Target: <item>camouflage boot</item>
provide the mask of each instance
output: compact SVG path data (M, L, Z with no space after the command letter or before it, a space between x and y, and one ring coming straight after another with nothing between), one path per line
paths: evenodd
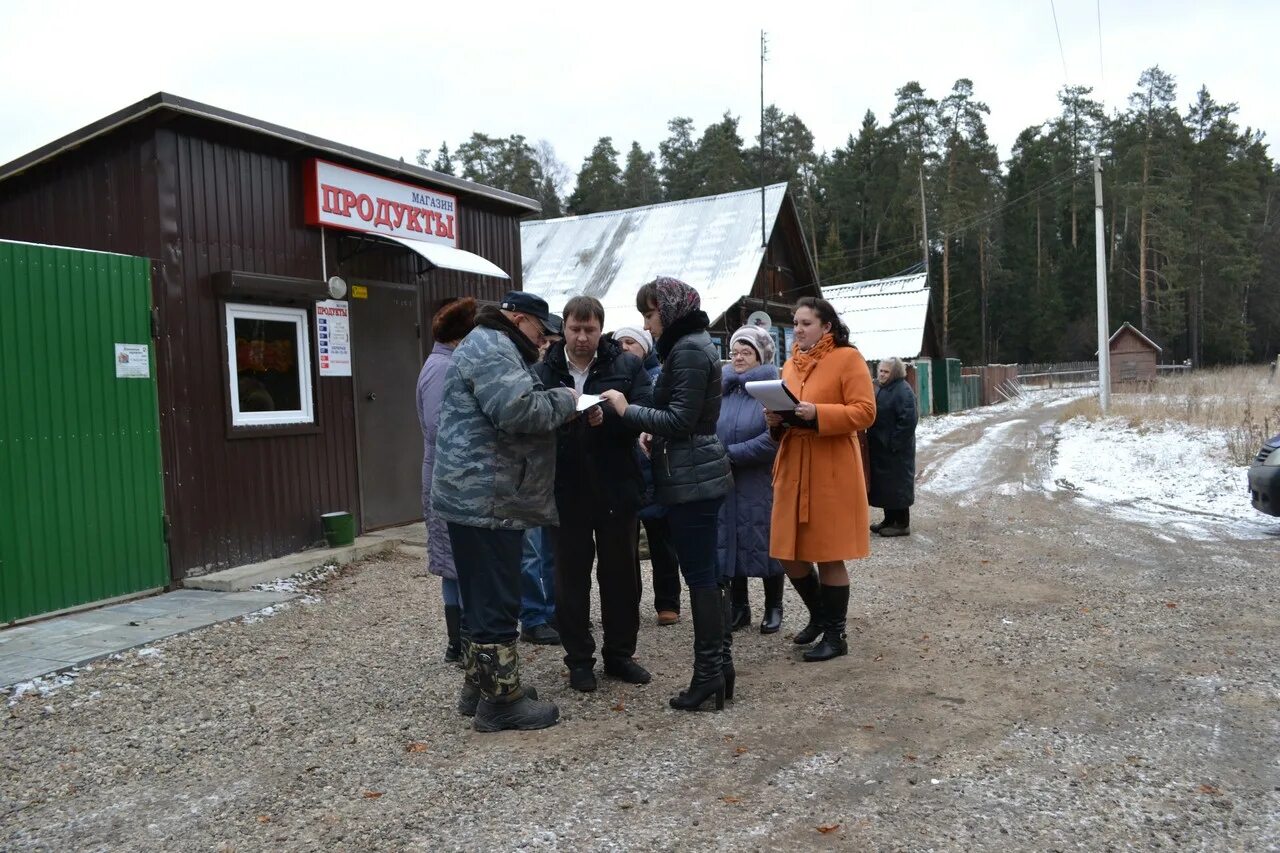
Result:
M482 695L477 678L478 672L475 661L475 657L469 637L463 636L460 643L461 649L461 656L460 665L464 672L464 682L457 704L457 712L463 716L474 717ZM524 693L528 698L537 700L537 690L531 686L524 686Z
M558 722L559 712L557 707L553 702L532 698L522 687L520 681L520 664L516 641L503 644L472 644L477 681L483 696L476 709L473 726L478 732L494 732L508 729L525 730L542 729Z

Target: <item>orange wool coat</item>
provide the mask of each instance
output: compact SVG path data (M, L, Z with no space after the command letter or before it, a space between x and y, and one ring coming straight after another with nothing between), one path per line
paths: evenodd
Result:
M791 359L784 366L781 377L797 399L817 404L817 430L793 427L785 430L773 467L774 498L771 521L770 555L776 559L816 562L838 561L866 557L870 552L869 515L866 485L857 432L871 427L876 415L875 398L868 364L855 347L838 347L823 356L803 383Z

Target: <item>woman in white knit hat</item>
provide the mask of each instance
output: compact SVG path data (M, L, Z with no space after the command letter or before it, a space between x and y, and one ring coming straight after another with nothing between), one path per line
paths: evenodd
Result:
M763 618L758 629L763 633L776 633L782 624L783 566L769 556L770 526L773 499L772 468L778 445L767 426L762 405L745 391L745 382L777 379L780 375L775 363L774 339L764 327L747 325L739 329L730 337L731 369L722 371L722 397L716 433L728 452L735 482L721 509L718 538L721 573L730 580L733 631L746 627L751 621L747 578L762 578L765 596Z
M654 502L640 509L639 517L645 531L652 571L652 585L657 624L663 626L676 624L680 617L681 604L679 560L671 540L669 527L666 517L666 508ZM613 331L613 338L624 350L641 358L652 382L656 379L662 368L654 351L652 335L645 329L635 326L621 326ZM637 455L645 480L647 493L651 494L652 482L651 463L649 457L637 448ZM641 570L637 563L637 574Z

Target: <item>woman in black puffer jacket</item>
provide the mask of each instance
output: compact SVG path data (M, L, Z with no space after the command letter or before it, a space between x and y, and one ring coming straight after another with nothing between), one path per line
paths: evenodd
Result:
M629 405L621 393L607 390L603 395L628 425L649 434L656 503L666 506L671 536L690 595L695 637L694 670L689 688L670 700L672 708L696 711L711 697L720 711L726 698L732 698L735 674L732 662L728 593L719 570L716 548L718 511L732 484L729 459L716 433L721 391L721 361L708 333L709 319L701 310L698 292L677 279L661 277L639 288L636 307L645 318L645 328L657 338L656 350L664 365L655 383L652 407Z

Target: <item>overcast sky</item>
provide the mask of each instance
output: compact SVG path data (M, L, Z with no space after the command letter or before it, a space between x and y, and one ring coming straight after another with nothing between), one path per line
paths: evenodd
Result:
M633 139L654 152L672 116L690 116L700 130L727 110L741 118L740 133L749 145L759 128L759 30L768 31L765 99L801 116L825 151L842 145L868 108L886 120L897 88L913 78L940 99L958 77L969 77L990 109L989 130L1004 157L1018 132L1057 113L1056 91L1066 82L1093 86L1109 110L1123 108L1141 70L1156 63L1175 76L1183 109L1203 83L1216 99L1240 104L1239 122L1280 135L1280 99L1275 96L1280 3L1275 0L1151 0L950 0L867 2L603 3L599 2L377 3L254 3L26 2L0 0L0 164L161 90L393 157L412 160L418 149L448 142L451 148L475 131L548 140L573 172L599 136L609 135L623 152ZM1061 53L1054 27L1054 4L1062 42Z

